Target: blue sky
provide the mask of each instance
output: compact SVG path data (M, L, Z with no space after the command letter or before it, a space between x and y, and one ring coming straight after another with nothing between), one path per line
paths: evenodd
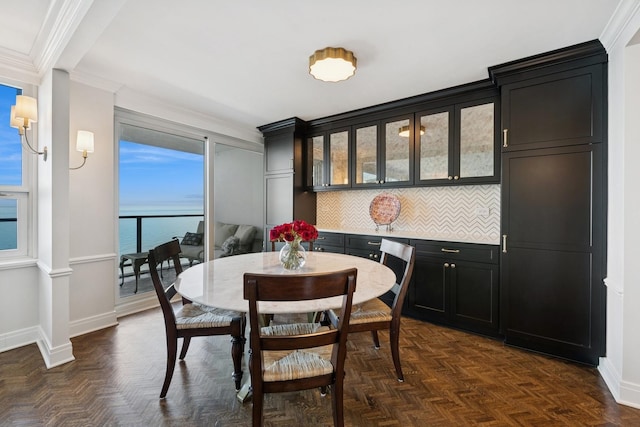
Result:
M10 106L15 104L15 97L18 92L16 88L0 85L0 185L21 185L21 148L18 130L9 126L10 118Z

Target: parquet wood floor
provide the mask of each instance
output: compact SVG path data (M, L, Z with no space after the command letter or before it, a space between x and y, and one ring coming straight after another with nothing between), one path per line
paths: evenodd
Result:
M402 325L401 352L406 382L396 382L386 333L381 334L382 349L374 350L368 333L350 336L346 368L345 397L345 423L352 426L640 426L640 410L616 404L595 369L504 346L501 342L405 318ZM120 319L118 326L72 339L76 361L47 370L35 344L0 353L0 426L250 426L251 402L243 404L236 399L231 374L230 340L225 337L194 338L185 362L178 363L166 400L158 399L165 368L165 340L161 311L154 309ZM265 402L265 426L331 426L331 400L312 390L308 392L267 395Z

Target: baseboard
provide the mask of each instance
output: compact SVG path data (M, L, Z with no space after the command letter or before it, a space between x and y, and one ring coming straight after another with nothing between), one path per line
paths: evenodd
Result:
M621 375L617 370L614 365L610 362L608 358L601 358L598 370L617 403L628 406L640 409L640 384L637 384L622 380Z
M115 310L110 312L70 322L69 327L70 337L74 337L117 325L118 323Z
M27 328L3 334L0 334L0 352L8 351L17 348L31 344L36 343L39 335L38 326Z
M154 292L149 292L149 296L145 298L136 299L135 301L127 302L117 305L115 309L115 313L117 318L153 308L159 306L159 302L157 297Z
M68 341L64 344L53 348L42 329L38 327L38 338L36 342L39 348L47 369L49 369L75 360L72 351L72 346L70 341Z

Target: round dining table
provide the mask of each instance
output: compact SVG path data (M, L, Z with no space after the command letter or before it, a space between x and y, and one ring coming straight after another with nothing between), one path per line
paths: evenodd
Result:
M297 270L285 270L280 264L278 252L265 252L244 254L220 258L195 265L182 272L174 283L177 293L190 300L207 306L244 312L248 312L248 301L244 299L243 289L244 285L244 273L274 274L283 275L304 275L334 272L355 267L357 271L356 290L353 297L353 304L359 304L382 295L391 289L396 282L395 272L381 263L364 258L342 254L308 251L305 265ZM341 307L342 297L335 297L313 301L273 302L261 302L259 309L263 313L277 314L282 313L304 313L321 311Z

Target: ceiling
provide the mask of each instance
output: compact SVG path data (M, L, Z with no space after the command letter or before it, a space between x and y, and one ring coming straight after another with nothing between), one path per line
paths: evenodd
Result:
M4 3L0 21L0 63L12 60L16 68L31 68L34 75L41 76L49 66L69 70L72 79L111 90L116 94L116 102L137 96L214 119L231 127L256 133L255 127L295 116L308 120L378 104L487 78L490 66L599 38L617 7L620 0L458 0L454 1L432 0L326 0L322 1L274 0L213 1L209 0L25 0ZM334 83L319 82L308 74L308 58L314 51L329 46L352 49L359 63L355 76L346 81Z

